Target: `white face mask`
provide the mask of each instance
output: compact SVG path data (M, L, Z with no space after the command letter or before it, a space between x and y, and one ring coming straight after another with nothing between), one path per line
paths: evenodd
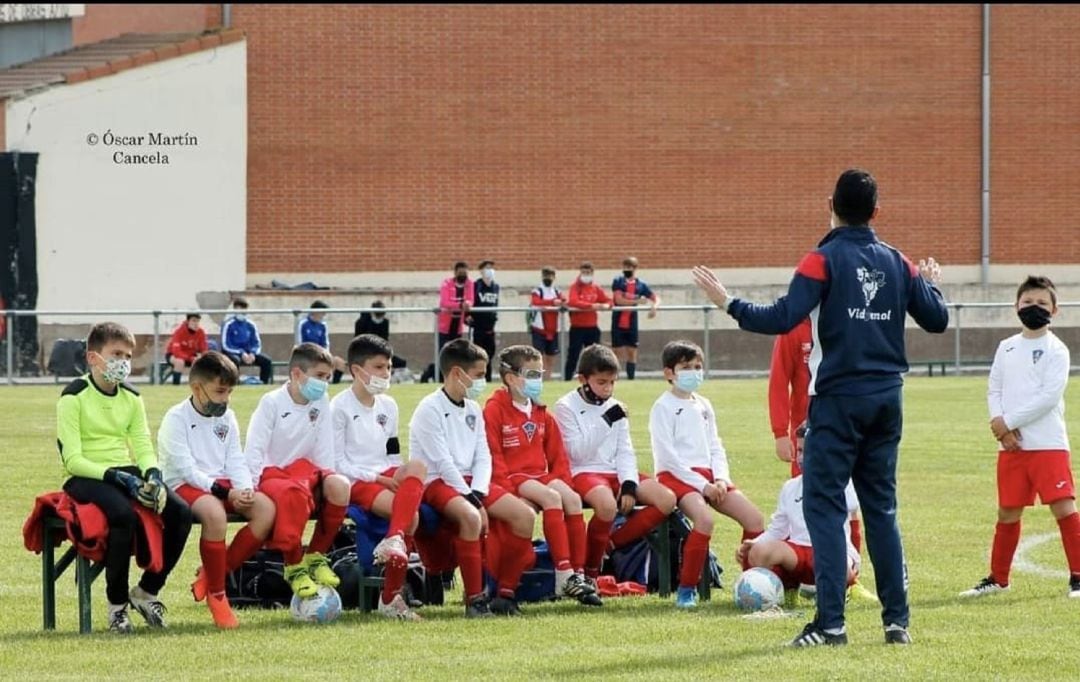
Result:
M579 279L582 284L591 284L593 281L593 275L580 275Z
M481 272L483 278L490 281L494 279L495 274L495 270L492 268L484 268Z
M363 384L365 389L369 394L374 395L382 394L388 391L391 384L390 380L379 376L369 375L369 381Z
M113 357L106 359L103 374L103 378L108 382L116 384L124 382L129 376L131 372L131 360Z

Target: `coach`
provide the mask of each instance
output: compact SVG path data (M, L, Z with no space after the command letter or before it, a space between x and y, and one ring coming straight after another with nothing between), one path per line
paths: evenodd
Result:
M736 319L741 329L766 334L785 334L809 315L815 342L810 359L810 403L804 457L804 512L814 552L817 612L815 618L790 644L797 647L847 644L844 616L847 563L843 526L847 515L843 490L852 478L865 520L866 540L881 600L886 643L907 644L911 642L902 542L896 517L896 469L898 445L902 432L901 375L908 370L904 339L905 314L910 313L919 326L932 333L944 332L949 316L941 293L936 287L941 272L932 258L916 267L902 253L878 239L869 223L878 214L876 181L867 171L849 170L840 175L830 202L832 229L798 265L787 294L771 305L756 305L730 296L712 271L700 266L693 270L694 279L712 301Z

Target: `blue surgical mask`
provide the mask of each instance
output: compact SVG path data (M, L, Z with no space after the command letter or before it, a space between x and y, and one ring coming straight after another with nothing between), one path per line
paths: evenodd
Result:
M466 387L466 398L473 400L477 400L483 393L486 388L486 379L483 377L472 379L472 383Z
M525 379L522 389L522 394L526 397L533 401L537 401L542 393L543 383L543 378L537 379Z
M328 382L312 377L308 377L306 381L299 387L299 392L301 396L310 402L319 401L325 394L328 387Z
M495 270L492 268L486 268L481 271L482 277L489 281L493 280L495 275Z
M239 321L243 321L247 319L247 314L245 313L240 312L236 313L235 318Z
M676 375L675 386L681 390L690 393L694 392L701 386L705 378L703 369L684 369L676 371Z

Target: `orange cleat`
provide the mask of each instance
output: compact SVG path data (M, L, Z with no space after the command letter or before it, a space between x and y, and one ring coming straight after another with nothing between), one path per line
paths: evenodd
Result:
M200 566L196 572L196 579L191 585L191 590L193 597L196 602L201 602L206 598L208 590L206 577L204 569Z
M208 595L207 603L216 626L221 629L232 629L238 627L239 623L224 593L214 595Z

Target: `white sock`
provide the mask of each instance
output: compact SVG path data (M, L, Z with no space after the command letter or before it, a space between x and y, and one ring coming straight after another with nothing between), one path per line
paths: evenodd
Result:
M141 601L152 601L157 599L157 595L148 593L144 589L137 585L131 592L131 597Z
M844 626L839 628L834 628L826 629L822 630L827 634L837 636L835 635L840 635L845 634L845 630Z
M119 611L126 610L128 603L118 604L120 605L109 603L108 608L109 614L111 615Z

